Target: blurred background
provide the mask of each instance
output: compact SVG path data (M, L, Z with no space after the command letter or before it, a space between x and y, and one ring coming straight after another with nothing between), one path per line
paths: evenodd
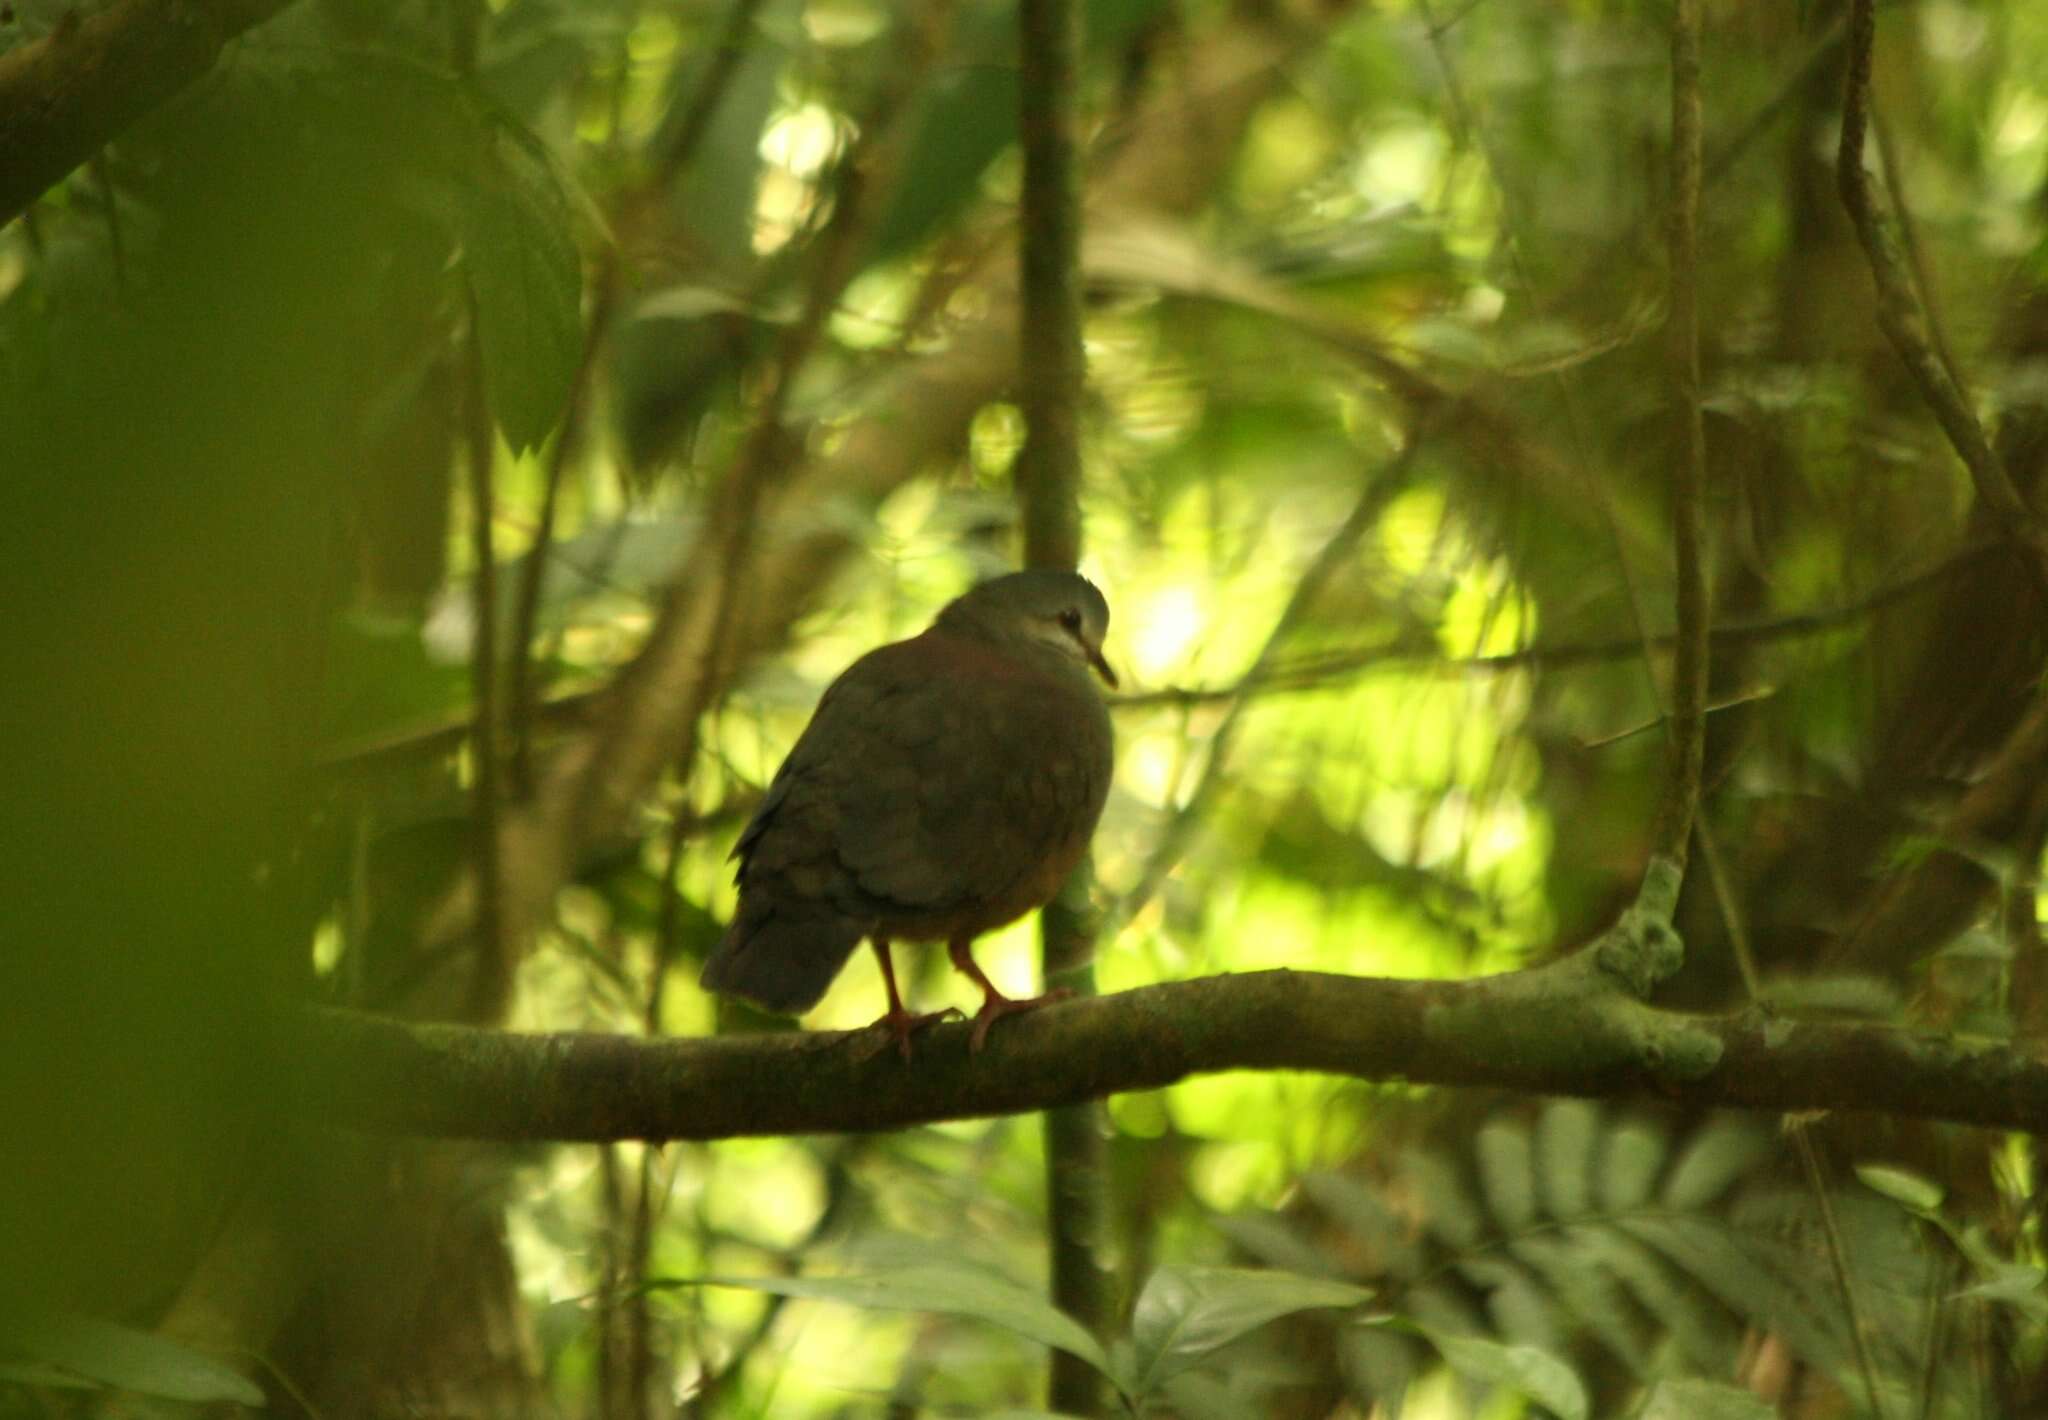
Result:
M688 1284L694 1279L874 1273L935 1256L1039 1288L1048 1216L1037 1122L1011 1118L860 1137L512 1149L341 1136L295 1106L283 1001L422 1019L674 1036L792 1027L714 1003L694 979L732 903L727 850L830 677L1016 557L1016 14L994 0L298 0L0 231L0 610L7 618L0 1077L10 1123L0 1222L0 1413L940 1417L1042 1405L1046 1348L980 1319ZM1660 773L1671 439L1663 337L1670 72L1665 8L1582 0L1100 0L1084 7L1085 559L1112 604L1119 776L1094 847L1102 990L1259 967L1456 978L1545 960L1604 927L1638 882ZM1802 1124L1276 1075L1224 1075L1108 1102L1102 1250L1120 1334L1147 1280L1230 1266L1374 1288L1371 1309L1302 1311L1196 1353L1143 1404L1171 1416L1765 1415L2018 1416L2048 1409L2034 1141L1867 1116ZM2042 606L1875 325L1870 274L1834 193L1844 7L1741 2L1707 7L1702 268L1714 643L1706 803L1681 918L1690 953L1664 1004L1829 1013L2011 1040L2043 1024L2036 880L2048 812ZM2048 461L2048 10L1984 0L1900 0L1880 15L1872 170L1906 205L1902 237L1935 330L2024 492ZM878 974L857 965L804 1025L863 1026L883 1008ZM972 1004L935 952L898 952L914 1004ZM43 41L75 8L21 0L0 12L0 51ZM1038 949L1028 921L979 952L997 982L1025 987Z

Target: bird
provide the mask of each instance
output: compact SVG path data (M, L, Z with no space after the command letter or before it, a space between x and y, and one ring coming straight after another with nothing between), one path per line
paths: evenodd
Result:
M889 1006L879 1021L908 1062L913 1033L957 1011L914 1014L903 1007L891 960L892 941L946 942L951 963L984 993L969 1044L979 1054L994 1021L1065 996L1065 990L1012 999L991 983L970 954L973 939L1048 903L1087 850L1104 806L1113 770L1113 730L1097 678L1112 689L1119 684L1102 651L1110 613L1101 590L1078 573L1035 568L987 580L946 604L925 632L863 654L831 683L732 850L739 901L731 922L701 971L702 986L782 1015L800 1015L818 1002L863 938L875 951Z

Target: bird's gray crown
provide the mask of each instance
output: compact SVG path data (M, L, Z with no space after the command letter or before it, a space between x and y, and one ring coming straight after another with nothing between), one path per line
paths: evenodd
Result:
M1046 569L1028 569L983 582L950 603L940 614L939 623L955 626L966 624L1001 633L1030 621L1056 620L1065 611L1079 612L1085 637L1092 644L1099 645L1106 631L1110 613L1105 598L1092 582L1076 573Z

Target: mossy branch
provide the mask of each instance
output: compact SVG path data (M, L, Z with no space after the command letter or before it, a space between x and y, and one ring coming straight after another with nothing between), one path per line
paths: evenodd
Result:
M879 1031L818 1032L665 1040L594 1034L519 1034L322 1011L281 1016L278 1055L288 1057L309 1122L412 1135L519 1141L690 1140L888 1130L937 1121L1030 1112L1228 1070L1300 1070L1362 1079L1596 1097L1655 1096L1681 1105L1866 1111L2048 1133L2048 1063L2001 1044L1871 1024L1780 1019L1760 1010L1718 1017L1658 1011L1605 984L1584 953L1544 968L1463 982L1392 980L1282 970L1208 977L1053 1005L1003 1024L980 1055L969 1054L966 1024L941 1025L922 1035L907 1067Z

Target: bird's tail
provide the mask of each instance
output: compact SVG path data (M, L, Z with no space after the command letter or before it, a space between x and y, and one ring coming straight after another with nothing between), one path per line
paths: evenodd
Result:
M804 915L765 909L741 909L706 962L699 981L707 989L742 998L773 1013L793 1015L806 1011L820 1000L861 938L860 926L834 914Z

